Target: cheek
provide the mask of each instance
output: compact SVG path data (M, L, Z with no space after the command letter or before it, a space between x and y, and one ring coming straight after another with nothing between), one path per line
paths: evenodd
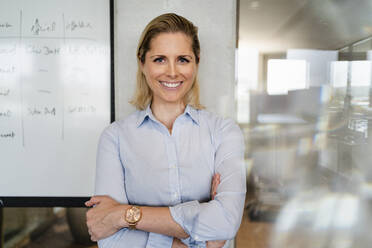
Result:
M149 68L149 69L145 75L147 80L157 80L158 77L164 74L164 72L161 67L158 67L154 68Z
M193 81L194 77L195 78L197 71L194 67L187 67L183 69L182 74L189 80Z

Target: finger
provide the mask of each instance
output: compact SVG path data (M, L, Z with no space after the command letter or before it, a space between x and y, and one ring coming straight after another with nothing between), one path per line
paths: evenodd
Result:
M89 234L90 234L91 240L95 242L98 241L98 237L97 233L96 233L91 230Z
M91 240L94 241L93 239L93 235L90 229L89 228L88 232Z
M214 176L214 182L216 186L220 183L220 174L218 173L217 172Z
M86 206L89 207L90 207L94 204L95 200L94 201L94 196L92 197L87 201L85 203Z
M218 183L219 185L221 176L219 173L214 174L216 175L216 180Z
M215 180L216 174L214 174L212 178L212 182Z
M216 182L217 184L216 180L216 176L214 174L212 181L211 190L211 194L210 192L211 196L211 199L214 200L214 197L216 193Z
M91 207L92 205L92 204L91 200L89 200L85 202L85 206L87 207Z
M217 182L217 177L216 173L213 177L212 182L212 188L213 190L216 186Z
M94 202L90 200L86 202L85 201L85 206L87 207L91 207L96 204L92 203Z
M215 194L214 190L213 192L213 186L210 193L210 195L212 200L214 200Z
M216 191L214 189L211 193L211 198L213 201L216 195Z
M91 238L92 241L95 242L97 241L96 237L92 235Z
M216 191L216 189L220 182L220 176L218 173L214 175L213 181L212 185L213 191Z
M220 174L216 173L218 174L215 174L214 190L215 192L217 188L220 183Z
M84 204L88 207L92 207L94 205L98 204L102 201L102 197L100 196L92 196L94 197L90 197L92 198Z
M217 193L217 189L219 184L220 184L220 174L218 173L217 172L214 176L214 178L211 191L211 197L213 201Z

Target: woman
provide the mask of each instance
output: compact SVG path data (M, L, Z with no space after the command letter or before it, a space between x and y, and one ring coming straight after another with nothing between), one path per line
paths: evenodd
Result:
M144 30L140 39L137 51L138 70L136 95L131 102L139 110L126 118L111 124L102 134L98 149L97 162L96 195L102 195L93 197L85 204L89 207L96 206L87 212L87 223L92 240L98 240L99 247L222 247L226 241L234 237L240 225L245 197L245 171L243 162L244 146L243 137L239 128L233 121L220 118L204 110L199 101L199 90L197 75L200 56L200 48L196 27L188 20L175 14L164 14L151 21Z

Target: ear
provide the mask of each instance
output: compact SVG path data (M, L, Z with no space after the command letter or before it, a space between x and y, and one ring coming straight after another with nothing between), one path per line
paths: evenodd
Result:
M199 65L201 58L199 53L197 56L198 63L196 64Z
M196 63L195 62L196 72L198 72L200 61L200 59L198 63Z
M144 74L144 63L143 63L139 60L138 59L138 64L140 69L143 74Z

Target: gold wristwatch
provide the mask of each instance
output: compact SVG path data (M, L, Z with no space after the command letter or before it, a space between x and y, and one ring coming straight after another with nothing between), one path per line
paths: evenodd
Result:
M136 229L136 226L137 224L140 220L142 216L142 212L140 208L141 207L135 206L131 206L126 210L125 217L126 222L129 224L129 229Z

